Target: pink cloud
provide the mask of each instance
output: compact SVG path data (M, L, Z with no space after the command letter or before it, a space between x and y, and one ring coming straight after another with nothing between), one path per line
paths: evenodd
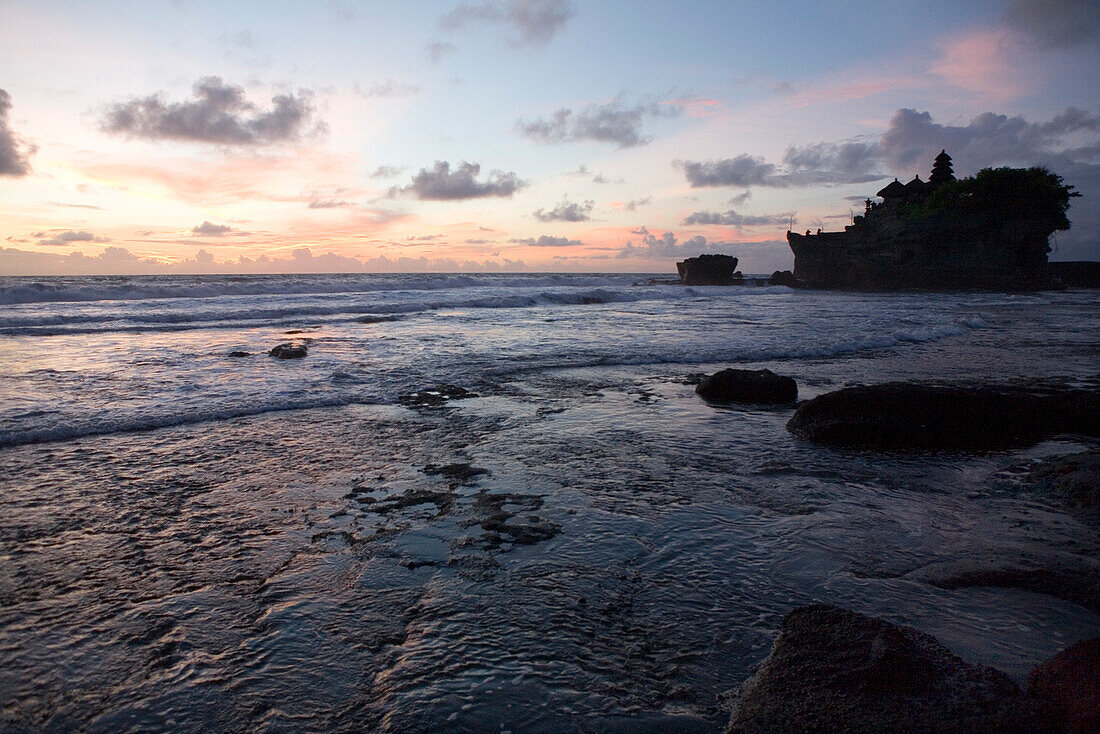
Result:
M1013 62L1013 45L1010 38L1003 30L982 30L970 34L954 37L940 46L941 57L932 64L930 71L954 86L977 95L984 101L992 103L1002 103L1022 95L1029 85L1026 76Z

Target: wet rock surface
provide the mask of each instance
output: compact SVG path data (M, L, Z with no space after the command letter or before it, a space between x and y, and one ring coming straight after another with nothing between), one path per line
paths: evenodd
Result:
M898 450L988 450L1027 445L1060 433L1100 436L1100 393L1093 391L1067 391L1046 395L1037 395L1014 389L940 387L905 383L888 383L847 388L820 396L802 405L787 424L788 430L803 438L828 444L865 446Z
M774 271L769 278L768 283L770 285L785 286L793 288L806 288L807 284L803 281L795 277L791 271Z
M434 387L425 389L409 394L399 395L398 402L403 405L410 407L439 407L444 405L449 401L478 397L479 395L459 386L450 384L441 384Z
M781 631L769 656L733 696L734 710L726 734L773 734L780 732L860 733L883 732L908 733L1047 732L1032 706L1008 677L992 669L964 662L927 634L828 605L817 604L793 610L784 618Z
M286 342L278 345L269 351L269 355L275 357L282 359L299 359L307 356L308 350L306 344L298 344Z
M797 399L797 385L794 379L774 373L767 369L760 370L726 369L704 378L696 387L696 392L708 401L721 402L736 402L766 404L781 404L793 402Z

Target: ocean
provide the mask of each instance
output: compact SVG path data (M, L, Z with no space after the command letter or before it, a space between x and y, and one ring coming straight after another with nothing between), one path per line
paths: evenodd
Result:
M998 452L897 454L811 445L784 430L793 407L710 406L693 393L698 377L725 367L768 368L798 380L800 400L851 385L897 380L1100 387L1100 290L1009 294L857 294L754 285L724 288L645 284L649 276L609 274L0 277L0 729L18 731L718 732L728 717L724 696L766 656L784 613L817 600L915 626L968 660L992 666L1023 682L1031 666L1075 641L1100 635L1100 616L1067 600L1011 588L935 588L912 574L939 561L1093 554L1095 533L1058 508L1020 489L1020 477L1038 461L1091 448L1085 439L1059 437L1025 449ZM403 397L446 383L477 395L424 406ZM267 352L284 341L308 346L304 359L276 359Z

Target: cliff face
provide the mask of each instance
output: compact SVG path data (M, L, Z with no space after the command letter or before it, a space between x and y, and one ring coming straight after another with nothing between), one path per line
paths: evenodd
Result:
M1046 282L1047 236L1018 227L1007 226L984 230L905 225L894 221L890 226L855 226L844 232L805 236L788 231L787 240L795 256L794 275L812 287L861 290L928 289L935 290L979 289L1032 290L1043 287Z

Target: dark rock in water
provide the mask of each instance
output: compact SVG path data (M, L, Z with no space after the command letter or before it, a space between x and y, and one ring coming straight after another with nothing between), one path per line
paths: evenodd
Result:
M235 351L231 351L228 356L235 358L241 358L251 356L250 352L237 350Z
M1071 734L1094 734L1100 731L1100 638L1094 638L1073 645L1036 667L1030 675L1028 693L1051 723L1050 731Z
M847 388L820 396L802 405L787 424L787 429L805 439L839 445L860 445L899 450L941 449L956 450L987 450L1027 445L1059 433L1079 433L1093 436L1100 435L1100 392L1070 391L1052 395L1037 395L1016 391L935 387L902 383Z
M771 653L752 677L745 681L734 695L734 711L726 734L774 734L783 732L924 734L928 732L968 734L979 732L1046 732L1023 694L1008 677L990 668L964 662L927 634L831 606L818 604L796 609L787 615Z
M732 285L743 284L743 276L736 270L738 259L729 255L713 254L704 254L677 263L677 269L682 283L686 285Z
M791 271L774 271L768 281L769 285L787 286L793 288L803 288L807 287L805 282L795 277Z
M1051 285L1072 288L1100 288L1100 261L1073 261L1069 262L1047 262L1047 274L1051 281Z
M307 347L302 344L282 343L270 350L269 355L282 359L297 359L307 357Z
M476 476L485 475L491 473L485 468L475 467L468 463L454 463L456 464L442 465L428 464L423 468L424 473L433 476L442 476L447 479L458 484L464 484L469 482L469 480Z
M797 399L797 386L795 380L789 377L778 375L766 369L758 370L726 369L704 378L696 387L696 393L711 401L732 401L748 403L773 404L790 403Z
M478 394L469 391L459 386L448 384L442 384L435 387L426 389L413 393L399 396L398 403L407 406L421 406L436 407L444 405L447 401L478 397Z

